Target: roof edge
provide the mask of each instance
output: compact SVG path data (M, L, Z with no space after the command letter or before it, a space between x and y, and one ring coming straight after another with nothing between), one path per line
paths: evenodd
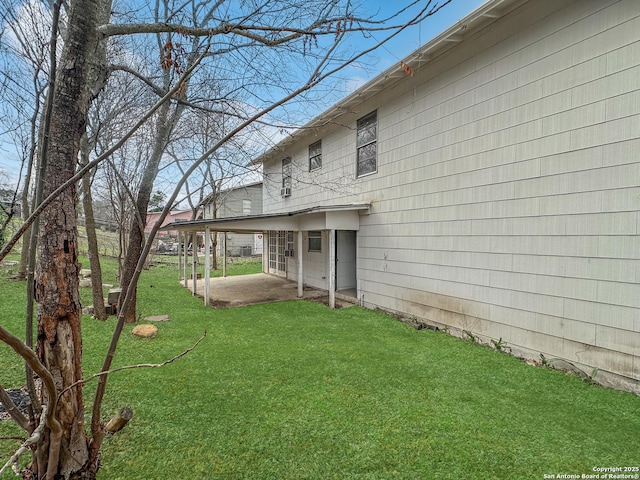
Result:
M320 127L328 123L335 118L347 112L349 107L362 103L367 99L367 94L374 94L398 82L407 75L401 65L405 64L410 66L418 61L421 66L435 58L437 53L465 40L471 34L493 22L497 21L509 12L511 6L525 3L530 0L487 0L487 1L411 53L400 62L393 65L348 95L279 142L268 150L251 161L251 165L263 164L301 137L305 135L307 130Z

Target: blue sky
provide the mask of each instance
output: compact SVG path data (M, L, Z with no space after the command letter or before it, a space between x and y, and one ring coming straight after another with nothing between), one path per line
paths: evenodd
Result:
M348 94L394 64L398 63L416 49L461 19L482 4L486 0L453 0L434 16L427 19L420 25L409 28L388 43L371 54L366 60L339 73L338 78L333 82L342 83L344 94ZM391 0L361 0L363 14L374 15L378 18L388 16L406 2L395 2ZM4 171L15 182L17 173L17 164L11 146L6 145L0 145L0 170ZM361 38L353 37L348 46L356 50L360 50L385 37L384 32L379 32L368 43ZM442 3L442 0L432 0L432 3ZM428 0L422 0L422 6ZM324 105L320 111L330 105Z
M422 24L409 28L383 46L371 55L372 59L365 69L358 71L351 69L352 73L361 77L363 83L381 73L394 64L399 62L415 50L457 22L486 1L484 0L453 0L435 15L426 19ZM373 14L379 11L381 16L389 15L399 6L399 2L387 0L365 0L362 8ZM379 41L383 37L383 32L375 35ZM424 5L425 0L420 3Z

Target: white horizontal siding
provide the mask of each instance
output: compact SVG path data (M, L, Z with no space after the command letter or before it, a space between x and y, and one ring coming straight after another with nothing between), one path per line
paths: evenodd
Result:
M329 127L287 152L299 167L292 197L282 202L276 194L264 209L278 211L322 204L371 202L371 214L362 217L358 240L358 275L364 304L376 305L503 340L517 348L544 353L640 381L640 49L640 2L633 0L581 0L577 1L533 0L417 71L415 75L364 103L338 121L346 127ZM355 121L361 116L378 109L378 173L355 179ZM319 172L306 172L308 143L322 139L324 165ZM265 173L278 177L279 165L266 164Z

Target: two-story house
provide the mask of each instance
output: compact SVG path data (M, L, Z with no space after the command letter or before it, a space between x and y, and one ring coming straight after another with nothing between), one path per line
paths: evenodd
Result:
M231 218L260 215L263 211L262 206L263 186L262 182L255 182L248 184L227 188L209 195L203 202L204 219ZM228 232L226 236L226 242L217 239L216 243L220 256L224 252L220 251L225 242L228 256L243 256L262 255L262 233L242 233Z
M207 224L211 229L259 229L265 232L264 271L328 290L332 300L342 293L364 306L407 315L460 334L466 331L485 340L501 339L518 355L535 359L561 358L586 372L598 369L597 380L640 393L640 2L633 0L490 0L475 11L309 123L256 160L264 169L263 215L232 222ZM189 228L204 228L196 221Z

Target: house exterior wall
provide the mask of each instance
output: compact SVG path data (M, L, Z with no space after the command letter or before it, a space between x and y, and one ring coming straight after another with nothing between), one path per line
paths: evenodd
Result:
M309 235L308 231L295 233L295 245L297 245L297 235L302 234L303 238L303 252L296 252L295 257L288 259L287 268L287 278L298 281L298 262L302 260L304 268L304 283L315 288L328 289L327 271L326 267L328 260L328 235L327 231L321 231L321 252L309 251L308 247L309 243L308 239Z
M263 207L263 202L262 183L233 188L221 192L217 201L217 213L215 218L233 218L245 215L258 215L262 213ZM255 245L255 234L243 234L231 232L227 234L227 251L230 255L237 256L243 255L250 248L252 255L262 254L262 250L256 250ZM205 218L214 218L213 207L213 203L209 202L205 207ZM222 253L222 245L224 245L220 234L217 243L219 252ZM245 201L249 201L251 205L248 212L245 208Z
M327 126L292 146L286 153L293 161L292 196L279 197L280 160L265 162L265 214L320 205L371 202L370 215L362 215L358 238L358 295L363 304L400 312L482 337L504 340L517 354L563 358L590 374L593 368L599 368L598 380L640 392L640 124L640 2L633 0L534 0L520 6L380 94L364 101L353 114L340 116L335 123L346 127ZM357 119L377 109L378 114L377 173L355 178L355 127ZM322 169L308 172L308 144L322 140Z

